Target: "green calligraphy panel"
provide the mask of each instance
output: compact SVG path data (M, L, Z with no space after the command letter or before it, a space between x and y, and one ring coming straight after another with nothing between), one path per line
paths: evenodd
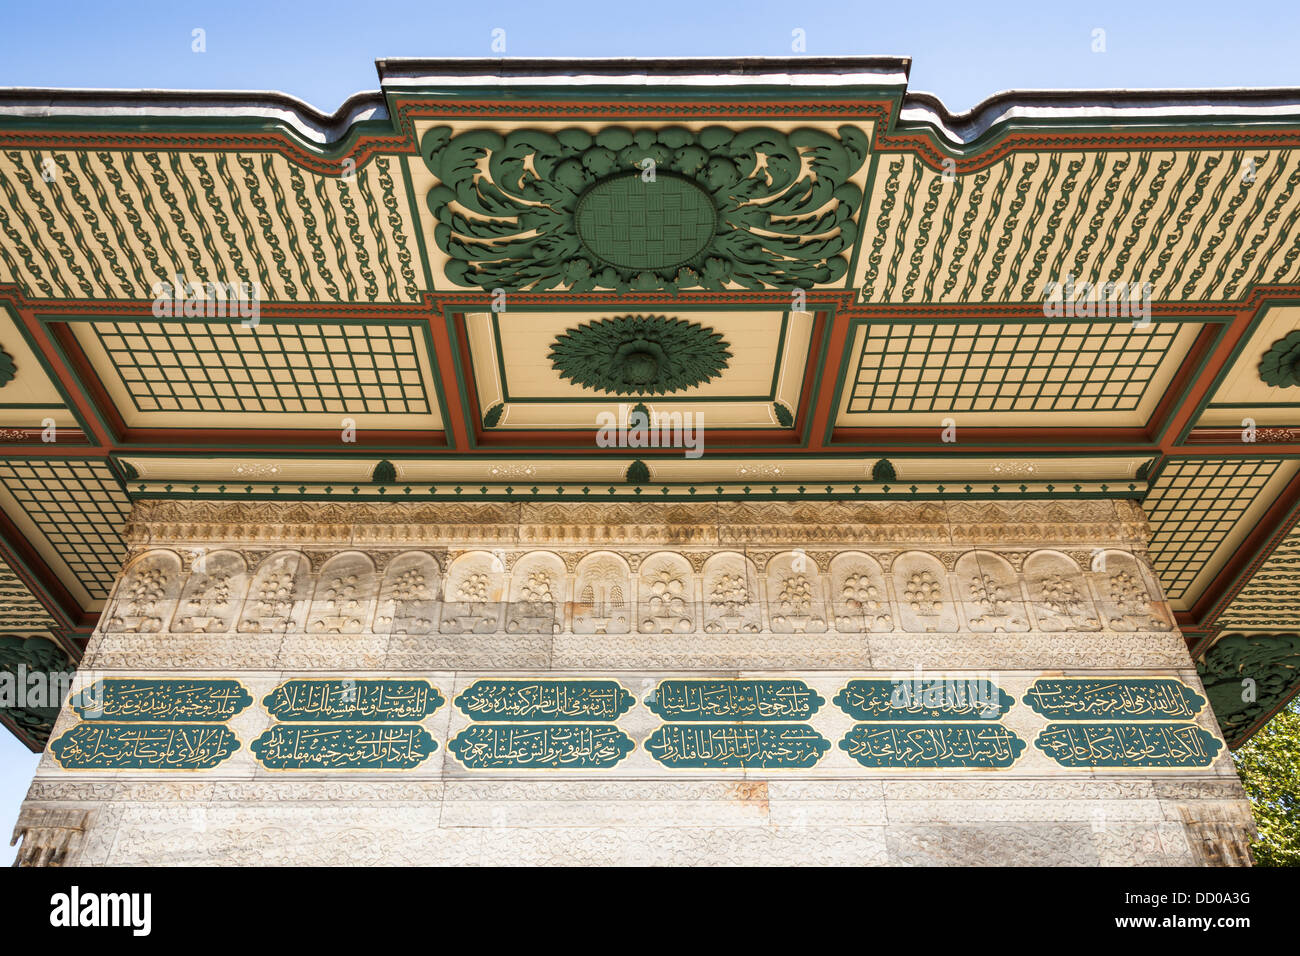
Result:
M276 724L266 731L250 745L253 754L266 768L274 770L408 770L416 767L436 751L438 744L424 729L416 725L380 724L356 725L284 725Z
M1026 749L1025 741L1001 724L966 726L941 724L925 725L875 724L855 724L838 745L862 765L871 768L963 768L1010 768Z
M602 769L613 767L635 748L635 744L622 730L611 724L573 724L569 725L472 725L461 731L449 742L448 749L469 769Z
M897 720L902 721L995 720L1006 714L1014 703L1014 699L995 684L986 679L966 680L873 679L850 681L836 696L833 702L856 720L875 721Z
M228 728L218 725L188 724L105 723L79 723L57 738L50 746L53 757L64 770L205 770L215 767L239 749L240 742Z
M807 720L826 702L802 680L784 679L762 680L735 680L729 679L695 680L661 680L647 706L653 712L668 721L712 721L722 720L755 721Z
M436 711L446 701L439 691L425 680L303 679L289 681L274 690L262 703L277 720L290 722L343 721L419 721Z
M1202 768L1210 766L1224 745L1214 735L1195 724L1139 724L1135 723L1069 724L1050 723L1038 735L1035 745L1061 766L1076 768Z
M70 705L85 720L150 721L226 721L253 703L252 695L236 680L145 679L127 679L112 678L96 681L71 698Z
M1168 678L1148 678L1086 679L1052 678L1036 680L1026 692L1024 700L1034 711L1050 719L1067 720L1101 719L1156 720L1192 720L1205 705L1205 699L1179 680Z
M796 724L725 725L721 724L681 724L660 726L646 741L645 748L656 761L673 768L728 769L776 769L809 768L815 765L830 748L830 742L812 727Z
M632 708L635 702L631 693L614 680L477 680L455 699L456 706L474 721L613 721Z

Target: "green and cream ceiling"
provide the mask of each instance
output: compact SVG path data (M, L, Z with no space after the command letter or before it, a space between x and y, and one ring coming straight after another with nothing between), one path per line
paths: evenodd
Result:
M0 566L5 633L43 634L75 658L125 554L121 532L133 499L178 496L244 498L841 498L1133 496L1152 518L1151 556L1197 655L1226 634L1294 632L1300 473L1300 95L1008 95L960 117L906 88L907 60L380 62L381 93L358 95L329 117L283 96L0 90ZM598 417L634 408L703 415L706 454L597 446ZM1075 283L1151 283L1151 317L1044 314L1045 289L1070 275ZM179 276L186 282L258 285L259 318L156 313L153 290Z

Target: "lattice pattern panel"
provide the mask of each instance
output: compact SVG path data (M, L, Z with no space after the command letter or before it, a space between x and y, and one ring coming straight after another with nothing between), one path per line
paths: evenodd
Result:
M0 480L94 599L106 599L124 560L126 548L121 532L130 510L129 501L105 462L94 460L56 459L45 461L6 460L0 463Z
M1159 475L1144 504L1152 529L1150 548L1153 565L1171 600L1182 597L1197 575L1282 464L1281 459L1177 459L1169 462Z
M858 362L847 412L1134 411L1175 339L1179 327L1171 323L1153 323L1141 329L1128 321L1095 323L955 324L869 324Z
M96 322L93 329L139 411L429 414L416 327L396 324L341 324L307 325L260 322L254 329L237 322Z

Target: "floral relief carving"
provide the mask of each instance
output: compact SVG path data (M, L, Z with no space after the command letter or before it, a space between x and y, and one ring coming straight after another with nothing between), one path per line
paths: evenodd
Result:
M899 556L893 564L892 575L903 630L924 633L957 631L957 617L949 595L946 573L941 562L933 554L911 551Z
M864 554L851 552L838 555L831 561L831 592L834 628L842 632L885 631L893 628L894 620L882 572L876 561Z
M248 580L245 561L238 553L231 551L220 551L209 554L201 554L193 561L191 572L182 590L172 627L174 633L227 633L232 628L237 610L244 598Z
M375 632L403 635L421 635L430 633L434 628L440 575L438 563L431 555L421 552L401 554L389 562L380 589L375 621Z
M180 587L181 561L174 551L149 551L129 566L119 582L112 613L107 616L106 631L121 633L147 633L161 631L173 613Z
M680 554L661 552L647 558L642 564L638 581L638 630L642 633L668 634L691 632L694 624L693 573L689 564Z
M1058 552L1042 551L1030 555L1024 562L1024 576L1031 604L1040 630L1055 632L1073 630L1094 631L1100 629L1100 621L1081 569L1070 556Z
M561 633L564 622L563 610L565 602L564 589L567 577L563 562L557 555L546 553L529 553L518 560L513 569L511 594L506 629L508 633Z
M307 557L298 552L279 552L263 560L255 573L241 612L238 631L242 633L283 633L299 621L299 609L304 606L312 584Z
M352 552L334 556L323 565L319 574L315 599L312 605L307 627L308 633L331 634L359 634L371 618L376 586L376 576L373 564L366 555Z
M758 593L759 578L752 562L745 556L737 552L724 552L711 556L703 566L705 633L759 633L762 629L761 605Z
M767 574L768 608L770 627L774 633L813 633L826 631L827 626L822 589L822 580L816 563L803 551L792 551L777 556L768 563Z
M505 570L503 560L495 554L482 551L473 551L459 555L451 564L448 571L439 631L446 634L492 633L500 626Z
M1102 610L1107 626L1116 631L1165 631L1171 629L1171 623L1155 610L1157 602L1135 558L1130 554L1117 551L1101 551L1093 560L1093 573L1102 603Z
M974 631L987 632L1025 631L1029 627L1024 604L1021 595L1018 575L1005 559L989 551L976 551L962 555L953 568L964 589L964 608L967 627Z

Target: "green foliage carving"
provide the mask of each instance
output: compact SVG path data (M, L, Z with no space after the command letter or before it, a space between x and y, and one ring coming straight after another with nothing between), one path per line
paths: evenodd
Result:
M789 408L780 402L773 403L774 413L780 426L787 428L792 427L794 423L794 417Z
M372 482L379 484L391 484L396 482L397 478L395 466L390 461L382 460L375 467L372 473Z
M24 706L20 706L17 692L21 684L26 691L29 675L36 674L65 675L68 683L75 668L65 653L49 639L35 636L27 638L7 635L0 637L0 711L35 742L43 744L47 741L63 700L41 700L25 692L22 696ZM45 687L47 682L41 681L38 686Z
M896 480L896 472L894 467L890 461L886 459L880 459L873 465L872 472L872 481L888 482Z
M1223 637L1212 646L1197 667L1215 715L1230 746L1239 746L1252 726L1285 701L1300 684L1300 636L1292 634L1230 634Z
M459 286L527 292L563 288L570 292L748 288L805 288L842 279L858 229L853 217L862 191L849 181L865 161L869 140L861 129L843 125L836 134L804 128L785 133L770 128L710 126L694 131L678 126L635 130L613 126L598 131L517 129L504 136L488 129L454 133L444 125L429 130L420 142L423 160L439 182L426 197L436 221L434 241L449 258L445 275Z
M7 385L16 376L16 365L13 357L2 348L0 348L0 387Z
M627 483L635 485L642 485L649 482L650 476L648 466L642 461L638 459L632 462L627 469L625 476Z
M727 367L731 356L728 343L712 329L684 319L638 315L599 319L570 329L556 337L548 357L560 376L583 387L614 394L664 394L683 390L718 377Z
M494 427L498 424L505 409L504 403L496 403L487 410L483 417L483 423L485 427L490 428Z
M1291 387L1300 385L1300 330L1296 330L1274 343L1260 362L1259 373L1262 380L1267 384L1279 387Z

